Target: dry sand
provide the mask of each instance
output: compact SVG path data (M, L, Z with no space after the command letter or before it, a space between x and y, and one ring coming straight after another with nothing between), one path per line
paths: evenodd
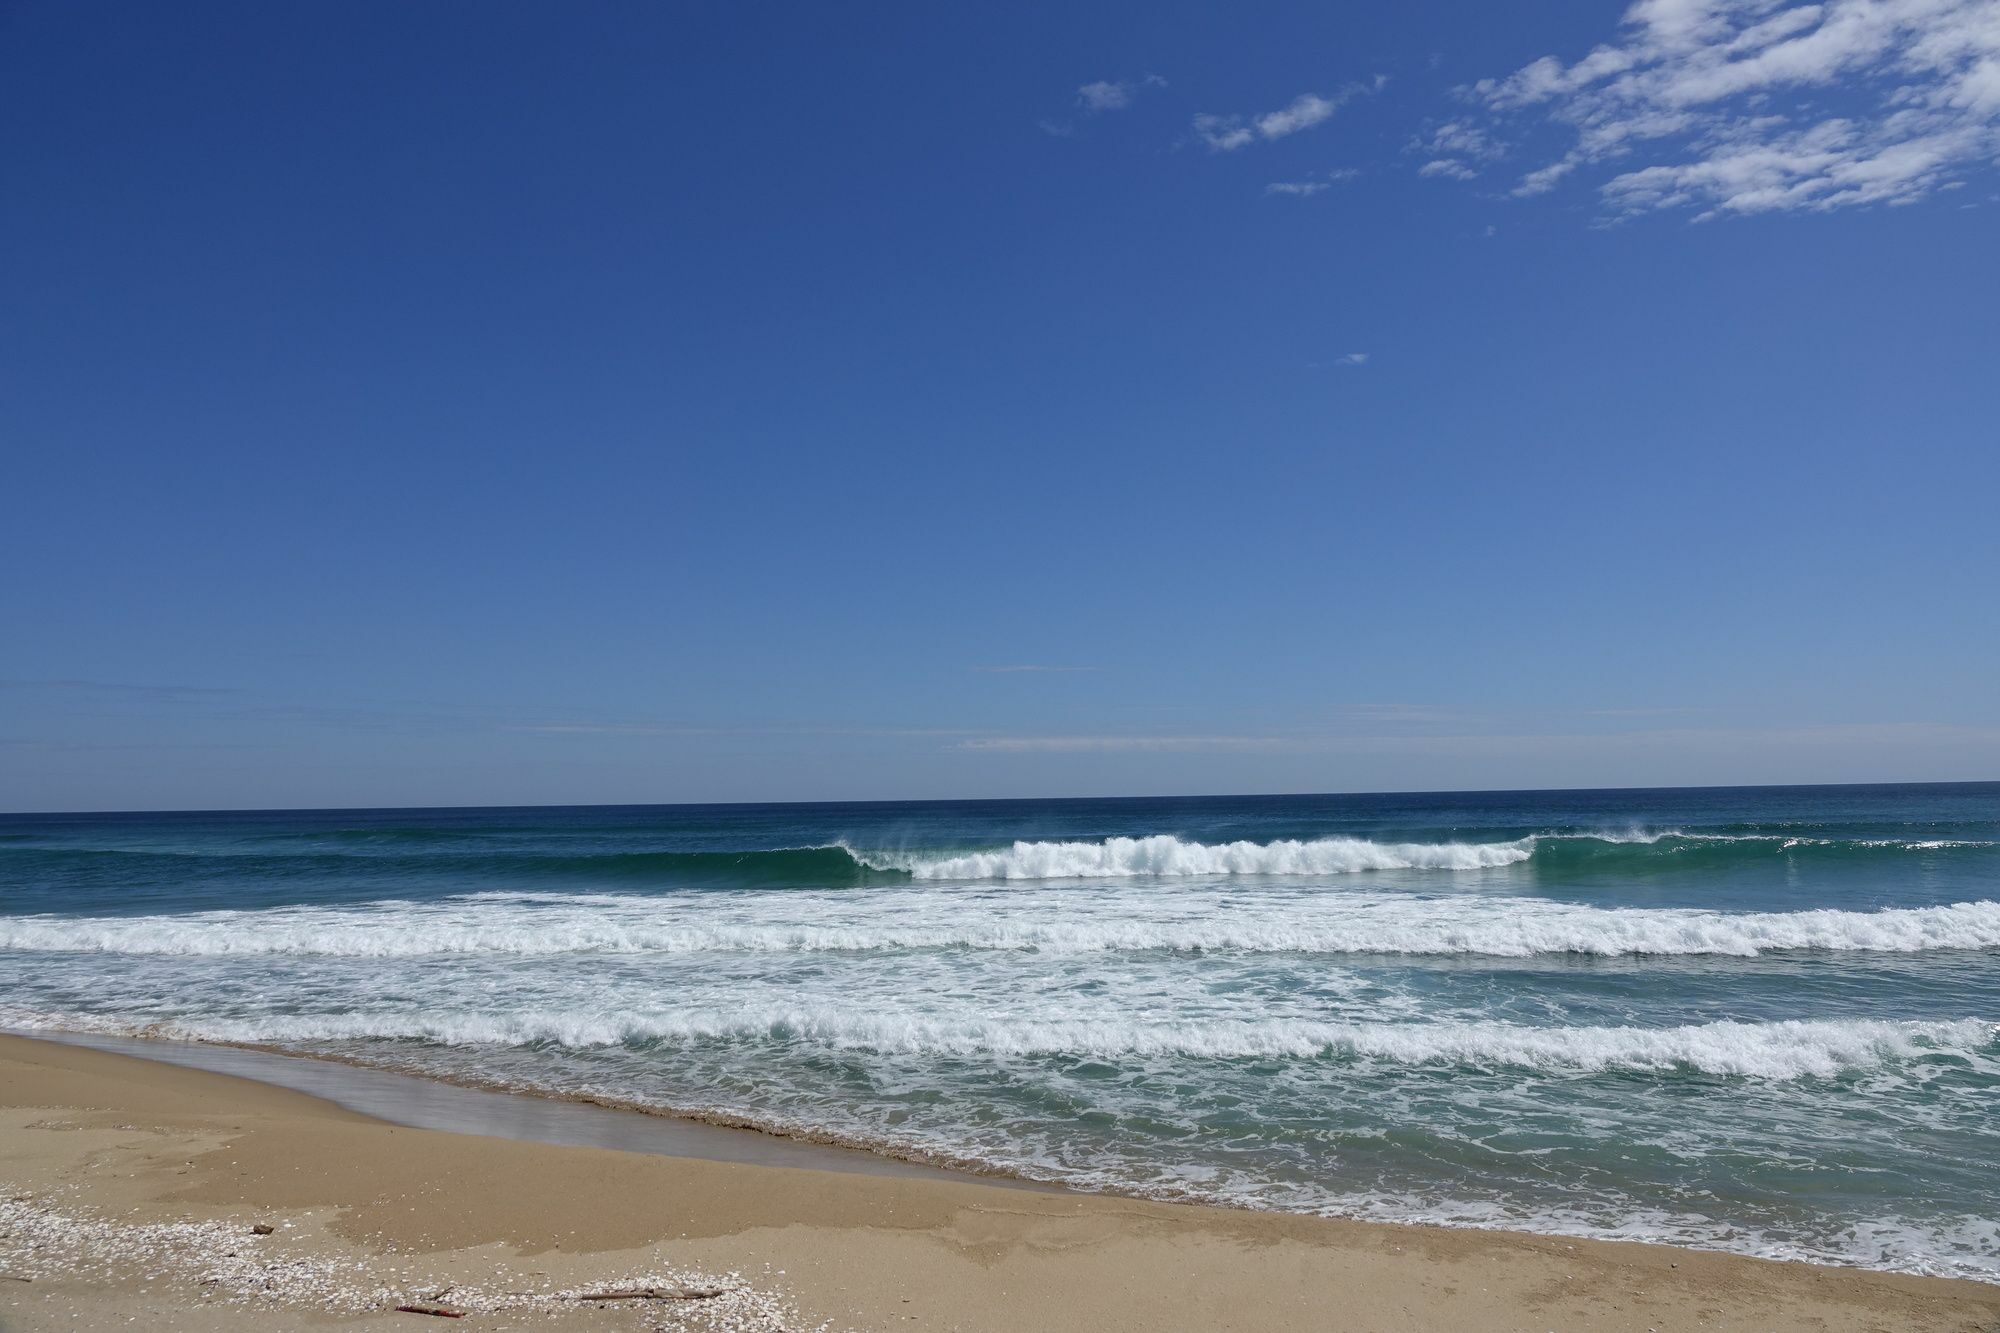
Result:
M2000 1330L2000 1287L1695 1253L1654 1246L1358 1223L995 1187L981 1182L863 1175L522 1142L393 1126L284 1088L97 1051L0 1036L0 1329L264 1330L301 1327L653 1329L1153 1330L1157 1329L1552 1330ZM578 1295L654 1288L658 1298L588 1303ZM469 1312L460 1320L393 1311L406 1302Z

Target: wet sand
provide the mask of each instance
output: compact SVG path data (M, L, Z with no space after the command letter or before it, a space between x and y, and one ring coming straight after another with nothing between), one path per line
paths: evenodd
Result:
M361 1065L235 1045L111 1035L51 1032L33 1034L33 1039L85 1047L234 1076L310 1094L342 1108L397 1125L568 1146L584 1146L715 1161L950 1181L962 1181L965 1174L863 1150L682 1117L618 1108L599 1101L500 1091ZM1052 1189L1056 1187L995 1176L995 1182L1019 1188Z
M1994 1330L2000 1327L2000 1287L1690 1252L1657 1246L1348 1222L1016 1188L802 1144L750 1143L761 1136L559 1102L525 1108L431 1098L421 1129L350 1109L361 1105L410 1120L412 1093L347 1075L300 1074L350 1105L285 1087L112 1051L0 1035L0 1329L472 1328L1025 1329L1684 1330ZM399 1303L469 1313L451 1323L393 1309ZM451 1088L450 1093L515 1103L532 1100Z

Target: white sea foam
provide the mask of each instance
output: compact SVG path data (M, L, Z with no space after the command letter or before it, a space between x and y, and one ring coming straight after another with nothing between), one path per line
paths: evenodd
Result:
M392 958L443 955L534 956L591 953L890 951L927 949L1030 950L1061 954L1144 951L1493 956L1734 956L1803 950L1901 952L2000 949L2000 901L1982 901L1921 908L1736 913L1674 908L1608 908L1527 898L1340 894L1236 895L1225 892L1079 901L1055 891L999 898L917 888L867 897L795 894L744 901L599 895L570 900L548 895L498 895L428 904L394 902L335 908L290 908L135 917L0 917L0 951L187 956L285 955Z
M1533 839L1481 844L1380 843L1352 838L1206 844L1164 834L1138 838L1115 837L1099 842L1067 841L1017 841L1010 848L937 857L905 857L856 852L858 858L878 869L903 869L917 879L946 880L1114 878L1144 876L1322 875L1405 869L1469 870L1505 866L1527 860L1534 853Z
M278 1044L358 1040L416 1040L448 1046L520 1046L549 1044L576 1049L641 1043L772 1042L912 1056L1057 1056L1125 1060L1163 1057L1276 1060L1334 1059L1393 1065L1530 1069L1549 1072L1680 1071L1776 1080L1828 1077L1928 1056L1952 1056L2000 1072L2000 1027L1986 1020L1721 1022L1673 1027L1540 1027L1498 1022L1333 1023L1290 1019L1204 1021L1013 1019L915 1012L868 1012L828 1006L707 1009L610 1013L595 1009L450 1010L433 1007L398 1012L260 1016L254 1019L188 1019L146 1027L147 1035ZM19 1028L70 1025L48 1015L0 1011L0 1023Z
M1579 1238L1643 1242L1786 1261L1859 1266L1886 1271L2000 1283L2000 1224L1989 1217L1967 1214L1915 1219L1879 1215L1854 1223L1830 1238L1805 1241L1770 1227L1735 1225L1719 1228L1716 1217L1699 1211L1641 1207L1628 1202L1610 1206L1581 1200L1569 1206L1525 1206L1496 1199L1417 1197L1401 1193L1338 1193L1310 1211L1371 1220L1478 1230L1500 1229ZM1265 1203L1256 1188L1233 1183L1215 1195L1251 1208ZM1176 1191L1176 1197L1203 1198L1207 1191Z
M1542 833L1502 842L1386 843L1350 837L1252 842L1202 843L1164 834L1090 841L1018 841L1006 848L946 854L912 854L865 850L838 843L861 864L877 870L900 870L920 880L1039 880L1214 876L1317 876L1400 870L1464 871L1504 867L1530 860L1543 843L1595 843L1616 847L1724 843L1768 844L1785 851L1804 846L1845 846L1923 850L1993 845L1969 840L1832 839L1766 834L1735 834L1637 828L1576 833Z

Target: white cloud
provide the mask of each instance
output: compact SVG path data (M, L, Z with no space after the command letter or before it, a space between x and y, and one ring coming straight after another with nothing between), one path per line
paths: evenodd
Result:
M1080 86L1077 90L1077 104L1089 112L1098 113L1125 109L1131 105L1139 92L1145 88L1167 86L1167 80L1157 74L1148 74L1138 80L1100 80Z
M1516 196L1527 197L1549 191L1580 164L1580 159L1572 155L1554 163L1527 173L1516 186L1513 192Z
M1335 365L1357 367L1365 365L1369 362L1371 354L1367 352L1349 352L1336 359Z
M1311 94L1302 94L1285 108L1258 117L1255 122L1258 134L1267 139L1277 139L1317 125L1331 118L1338 106L1336 102Z
M1838 0L1788 4L1781 0L1639 0L1625 12L1621 35L1570 64L1548 55L1503 78L1483 80L1462 92L1496 116L1540 110L1575 137L1567 153L1522 175L1516 195L1543 194L1578 169L1618 162L1627 166L1599 183L1600 195L1614 216L1671 208L1697 208L1701 217L1912 202L2000 159L2000 0Z
M1830 120L1806 130L1766 139L1719 143L1701 160L1621 173L1600 187L1604 198L1616 212L1630 214L1652 209L1692 205L1706 208L1705 217L1720 212L1753 213L1799 208L1828 209L1869 202L1909 203L1940 184L1941 173L1965 152L1961 135L1942 134L1883 144L1846 120Z
M1466 120L1460 119L1435 126L1426 134L1417 136L1406 147L1406 151L1423 154L1430 159L1418 170L1421 176L1466 180L1478 174L1477 164L1485 164L1505 156L1505 146L1495 141L1487 130Z
M1243 124L1240 117L1224 117L1203 113L1194 117L1193 126L1196 134L1214 151L1229 151L1246 146L1256 140L1255 129Z
M1349 84L1327 98L1311 92L1301 94L1283 108L1255 116L1201 114L1194 117L1193 126L1196 135L1213 151L1233 151L1259 141L1276 140L1322 124L1333 116L1339 108L1355 97L1377 90L1386 83L1386 76L1381 76L1369 84Z
M1106 111L1122 109L1132 104L1133 88L1129 82L1098 81L1080 86L1077 91L1077 99L1079 104L1091 111Z
M1428 137L1420 139L1418 143L1422 150L1434 154L1460 155L1480 159L1499 157L1504 149L1493 140L1487 131L1466 121L1460 120L1446 123L1435 128Z
M1335 184L1343 184L1358 178L1360 172L1353 168L1341 168L1324 172L1320 178L1270 183L1265 188L1265 194L1301 197L1309 197L1325 191Z

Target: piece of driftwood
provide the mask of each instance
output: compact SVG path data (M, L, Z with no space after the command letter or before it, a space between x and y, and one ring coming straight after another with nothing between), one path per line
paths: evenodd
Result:
M439 1317L456 1318L464 1317L465 1312L438 1306L411 1304L405 1304L395 1307L398 1312L406 1312Z
M274 1234L275 1229L272 1225L266 1224L256 1224L251 1229L251 1234L261 1236Z
M646 1287L580 1294L575 1299L583 1301L656 1300L701 1300L717 1298L725 1294L725 1288L712 1287L678 1288Z

